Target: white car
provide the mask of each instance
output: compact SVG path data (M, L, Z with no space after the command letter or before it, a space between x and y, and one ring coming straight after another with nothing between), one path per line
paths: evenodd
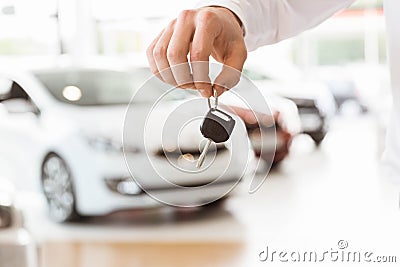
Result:
M161 126L167 114L186 99L167 99L156 112L150 121L148 135L151 144L146 151L140 138L126 138L122 144L124 119L129 101L134 93L150 74L146 68L138 68L132 71L78 68L56 68L24 72L3 72L0 81L0 146L2 151L0 161L5 163L0 168L13 176L18 187L42 188L48 202L50 216L55 220L60 222L76 218L80 215L103 215L119 209L142 208L161 206L160 200L168 204L183 206L194 206L211 202L225 196L238 182L244 176L243 155L252 155L244 125L239 119L231 138L231 144L237 145L221 144L209 152L216 155L212 164L202 172L193 174L180 171L172 165L176 164L183 168L194 168L199 153L199 144L204 140L199 131L200 120L190 127L179 141L182 151L183 157L164 147L157 138L162 130ZM165 85L153 79L150 88L137 105L132 105L129 110L144 120L133 124L133 128L143 132L144 126L145 110L152 104L145 98L153 93L166 90ZM205 99L202 105L189 105L187 109L177 109L181 114L189 117L196 112L204 114L208 109ZM181 190L168 182L190 189ZM152 159L154 166L150 166L148 158ZM135 183L131 178L131 173L135 178Z
M24 228L23 221L23 217L21 211L14 206L14 187L7 181L0 178L0 266L15 267L34 267L38 266L37 249L36 245L28 231Z

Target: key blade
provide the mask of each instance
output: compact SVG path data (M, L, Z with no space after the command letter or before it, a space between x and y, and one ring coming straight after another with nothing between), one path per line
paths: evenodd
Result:
M196 167L198 169L200 169L204 162L205 158L206 155L208 151L212 141L209 139L208 139L204 148L203 149L202 153L201 153L197 162Z

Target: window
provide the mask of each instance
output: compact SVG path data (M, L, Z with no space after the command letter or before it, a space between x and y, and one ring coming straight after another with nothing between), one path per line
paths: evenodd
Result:
M45 0L30 1L26 0L18 1L0 1L0 25L3 25L0 28L0 55L42 55L57 54L59 50L58 47L58 36L55 3L57 1Z

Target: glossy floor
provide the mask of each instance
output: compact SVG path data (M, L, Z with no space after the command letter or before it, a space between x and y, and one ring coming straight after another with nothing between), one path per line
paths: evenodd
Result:
M318 258L319 264L313 262L313 266L342 266L339 258L328 253L356 252L362 256L360 262L352 262L351 266L365 266L364 252L372 252L368 266L373 266L379 255L394 256L400 261L398 249L400 242L400 223L399 196L397 188L379 176L379 158L376 145L376 129L373 118L367 116L337 119L332 126L332 130L320 148L316 148L310 139L304 136L297 138L293 144L290 157L277 169L271 172L261 189L254 194L248 194L245 187L237 187L234 196L221 205L217 205L206 209L180 210L167 209L159 210L121 212L105 217L88 218L81 222L61 225L49 222L41 197L24 195L25 208L28 227L40 244L42 267L79 267L178 266L258 266L282 264L289 264L299 260L304 262L295 266L309 266L308 255L305 260L301 259L305 252L313 251Z

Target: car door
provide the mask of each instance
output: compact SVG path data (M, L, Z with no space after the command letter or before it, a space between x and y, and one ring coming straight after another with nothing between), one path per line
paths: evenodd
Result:
M41 154L41 149L43 142L40 118L40 111L28 94L17 82L0 78L0 112L0 175L6 175L13 180L17 187L21 189L34 189L40 169L39 161Z

